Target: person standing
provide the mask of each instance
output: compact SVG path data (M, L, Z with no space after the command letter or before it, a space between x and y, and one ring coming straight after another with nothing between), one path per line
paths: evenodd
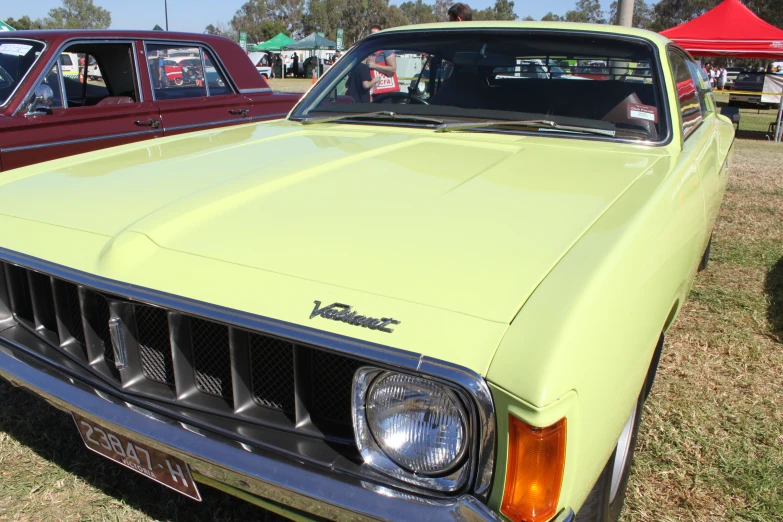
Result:
M293 67L293 75L295 78L299 76L299 67L298 69L299 64L299 60L298 53L295 52L293 56L292 69Z
M448 11L449 22L472 21L472 9L466 4L462 3L458 3L451 6Z
M725 66L721 66L719 72L720 73L719 78L719 88L720 90L724 90L727 82L727 77L728 73L726 68Z
M396 72L396 55L394 50L380 50L375 54L373 59L370 60L368 65L374 78L378 78L374 85L371 95L382 94L393 92L399 92L400 88ZM378 25L373 25L370 29L370 35L379 32L382 28Z
M380 76L372 77L368 62L364 61L357 64L348 76L346 83L346 94L352 97L355 103L371 103L371 90L380 80Z

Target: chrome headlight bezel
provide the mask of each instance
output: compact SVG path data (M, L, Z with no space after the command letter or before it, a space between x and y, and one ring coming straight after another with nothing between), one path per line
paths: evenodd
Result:
M439 381L426 377L372 367L363 367L355 372L352 397L352 411L355 439L361 455L366 465L375 470L408 484L444 493L454 492L466 485L471 475L472 469L470 455L474 442L474 436L471 416L465 407L466 399L461 392ZM438 386L446 393L455 400L461 411L465 426L466 442L459 456L449 468L438 474L426 474L413 472L394 462L383 450L377 442L369 427L366 411L367 399L372 384L385 375L396 373L407 375L425 380Z

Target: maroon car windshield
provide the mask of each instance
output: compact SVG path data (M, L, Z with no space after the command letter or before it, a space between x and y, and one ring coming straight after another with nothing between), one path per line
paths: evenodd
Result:
M44 47L43 43L37 41L7 38L0 38L0 106L5 105L9 100L39 57Z

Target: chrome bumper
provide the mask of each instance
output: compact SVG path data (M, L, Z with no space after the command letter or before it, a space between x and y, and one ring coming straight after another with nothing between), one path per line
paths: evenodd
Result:
M239 490L280 507L276 511L300 517L310 515L335 520L425 520L472 521L499 520L497 516L482 503L470 495L447 499L424 498L387 489L343 473L309 468L293 460L267 453L260 453L252 448L221 436L192 427L145 410L95 389L5 342L0 341L0 376L14 385L29 390L60 410L74 412L107 426L119 433L145 444L181 458L189 464L196 480L212 485L221 484L228 490ZM556 520L570 520L564 512Z

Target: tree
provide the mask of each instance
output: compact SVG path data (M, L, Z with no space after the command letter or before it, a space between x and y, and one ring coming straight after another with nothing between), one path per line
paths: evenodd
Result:
M93 0L63 0L62 7L50 9L47 17L43 21L44 28L57 29L107 29L111 24L111 15L109 11L101 7L94 4Z
M635 0L634 4L633 27L645 29L649 29L653 22L653 8L646 3L645 0ZM609 23L616 24L617 22L617 16L618 2L614 1L610 6L608 19Z
M421 0L417 0L416 2L410 1L402 3L399 7L407 19L410 24L433 23L439 21L433 10L433 6L425 3Z
M603 13L599 0L577 0L574 10L568 11L565 16L565 20L570 22L591 23L605 24L607 22L603 17Z
M8 18L3 22L17 30L43 29L43 21L39 19L35 20L30 19L29 16L24 15L18 19L14 19L12 16Z
M433 12L436 17L437 21L442 22L448 21L448 10L455 2L451 0L435 0L435 3L433 7Z
M522 21L535 21L535 17L534 19L533 17L529 15L522 19Z
M551 21L555 22L564 21L564 18L559 15L555 14L551 12L549 12L543 17L542 17L541 21Z
M473 20L496 20L500 21L505 20L515 20L519 17L514 11L514 1L504 0L496 0L494 6L485 9L480 11L474 11Z

